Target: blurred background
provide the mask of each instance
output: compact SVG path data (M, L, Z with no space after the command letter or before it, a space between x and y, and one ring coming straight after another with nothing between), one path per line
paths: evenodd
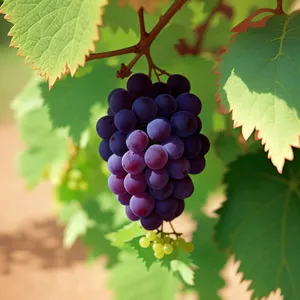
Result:
M91 266L85 263L85 249L78 241L70 250L64 250L62 246L62 239L63 227L58 223L52 199L50 184L42 183L33 191L26 190L22 181L16 170L15 163L16 154L22 149L22 145L10 106L10 103L35 74L31 71L30 67L24 65L24 59L16 56L17 51L8 47L10 39L7 34L11 25L0 16L0 166L0 259L0 300L7 300L62 300L75 300L79 299L100 300L114 300L113 291L106 289L106 280L105 261L101 259L95 264ZM251 299L251 294L246 291L250 283L244 281L241 285L242 274L236 274L238 264L231 258L222 273L228 284L222 292L222 298L230 300L246 300ZM188 231L192 226L188 226L189 222L188 216L184 219L184 229ZM193 295L186 296L178 295L178 299L195 299ZM212 207L218 205L221 199L211 199ZM270 295L269 300L282 299L277 295Z

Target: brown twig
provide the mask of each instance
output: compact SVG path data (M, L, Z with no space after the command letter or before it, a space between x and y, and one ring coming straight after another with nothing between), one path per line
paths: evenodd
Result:
M144 18L144 13L143 9L139 9L138 13L140 28L140 40L137 44L130 47L101 53L94 53L89 55L86 59L86 61L111 57L127 54L135 54L135 57L130 61L128 65L122 64L120 70L117 71L117 77L122 79L126 77L130 76L132 68L139 59L144 55L145 55L148 61L149 67L149 72L153 70L156 72L160 72L161 74L155 76L160 76L164 74L168 75L168 73L163 70L159 68L154 64L150 54L150 48L152 44L155 39L160 33L164 27L168 24L171 19L182 7L188 0L175 0L169 8L164 15L161 16L158 22L152 30L148 33L146 32Z
M195 32L197 36L194 45L189 45L187 41L183 38L179 39L179 43L175 45L175 47L179 54L183 56L186 55L197 55L203 52L203 46L204 36L207 31L209 28L214 17L217 13L221 13L229 19L231 19L233 15L233 11L232 7L224 3L224 0L220 0L217 4L207 17L205 21L201 24L196 27Z

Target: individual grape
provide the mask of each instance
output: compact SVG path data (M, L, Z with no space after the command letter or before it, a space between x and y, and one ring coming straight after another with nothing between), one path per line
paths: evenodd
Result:
M196 118L197 124L196 129L194 134L198 136L198 135L202 129L202 122L198 116Z
M154 256L158 259L162 259L164 256L164 252L154 252Z
M69 178L74 180L78 180L82 178L82 172L78 169L72 169L69 173Z
M190 177L188 176L185 177L181 179L173 179L173 184L174 186L172 195L177 198L180 199L184 199L189 197L193 194L194 190L194 185ZM193 164L191 164L191 169L193 166Z
M147 184L153 189L161 189L168 183L169 179L169 175L166 169L164 168L157 170L153 170L148 168L145 173L145 176Z
M166 164L168 160L168 154L166 150L160 145L153 145L149 147L145 153L145 162L149 168L153 170L157 170L163 168Z
M107 115L110 116L114 116L117 114L115 113L114 113L110 107L107 109Z
M153 83L152 86L151 97L154 99L160 95L163 94L167 94L168 92L168 87L166 83L158 81L158 82Z
M140 152L141 153L136 153L130 150L126 152L122 158L122 165L125 171L131 174L137 174L142 172L146 165L144 158L144 153Z
M133 114L131 110L125 109L123 110L121 110L115 115L114 120L115 125L117 129L121 132L128 133L132 130L135 129L137 122L135 115Z
M156 233L153 231L148 231L146 235L146 236L150 241L154 241L156 238Z
M169 89L169 93L175 97L177 97L179 94L187 92L187 93L190 92L191 88L191 86L189 80L184 76L179 74L170 75L167 81L167 85Z
M185 146L185 150L184 154L186 158L190 159L194 158L200 153L202 146L202 144L200 140L198 135L193 135L193 136L183 139L184 144Z
M104 161L108 161L109 158L113 153L110 148L109 144L109 140L105 139L104 140L103 139L99 145L99 153L101 157Z
M148 248L150 245L150 240L146 237L141 237L139 241L139 245L143 248Z
M128 206L130 202L130 200L132 196L133 195L131 195L127 193L123 193L125 194L117 195L117 199L120 203L121 204L125 206Z
M133 196L132 197L129 205L132 212L139 217L145 217L149 215L150 215L154 208L155 202L153 198L150 194L146 193L141 193L141 194ZM152 230L152 229L145 228L145 229Z
M160 243L154 243L152 246L152 248L154 252L159 252L157 253L161 252L164 252L163 245Z
M127 192L132 195L136 195L141 193L145 191L147 186L145 179L145 175L142 173L138 173L140 174L131 175L133 174L127 174L124 180L124 186Z
M176 98L177 102L177 109L183 111L188 111L196 115L200 114L200 113L202 109L202 104L199 98L195 95L191 93L182 93Z
M131 210L129 206L126 206L125 209L126 214L129 220L134 221L136 221L140 219L139 217L134 214Z
M111 174L108 178L108 186L113 193L117 195L123 194L127 192L126 191L124 185L124 175L117 175Z
M162 145L166 151L167 151L170 158L173 159L177 159L181 157L183 155L184 151L184 144L182 140L178 137L175 135L170 135L162 144Z
M160 215L154 210L153 210L151 214L149 216L143 217L142 217L140 221L141 221L141 225L142 225L144 229L149 230L153 230L158 229L161 225L163 221Z
M122 165L122 157L114 154L113 155L112 154L108 160L107 165L107 166L110 172L115 175L126 175L126 173Z
M108 98L108 103L110 106L110 102L111 98L113 95L114 94L119 91L125 91L125 89L121 88L117 88L113 90L109 93Z
M173 190L173 184L172 180L169 180L167 184L161 189L153 189L149 187L149 193L157 200L163 200L167 198L172 194Z
M140 130L134 130L133 132L129 133L126 140L126 144L129 149L134 152L137 153L144 151L147 148L149 141L147 134L144 131Z
M201 152L196 158L190 160L190 164L191 166L189 172L189 173L194 175L196 174L200 174L205 168L206 164L206 160L204 156L203 156Z
M119 131L116 131L111 137L109 141L109 144L110 148L115 155L121 156L125 154L128 149L126 145L126 134Z
M200 153L203 155L206 155L208 152L210 148L210 142L206 136L202 134L200 134L199 137L200 140L202 145L202 148Z
M156 103L152 98L148 97L139 97L133 104L132 110L135 115L137 119L140 123L147 123L154 119L157 113L158 108Z
M168 243L164 245L163 248L164 254L169 255L173 253L173 249L174 250L172 245Z
M185 251L189 253L194 251L194 247L195 248L193 243L189 242L187 242L186 244L185 242L184 249Z
M117 130L117 129L114 123L114 117L112 116L104 116L97 121L96 128L97 134L103 139L109 139Z
M171 117L175 112L177 108L177 104L176 100L173 96L166 93L164 94L162 94L155 98L155 102L157 103L158 108L158 112L157 116L160 117L171 118Z
M185 207L185 200L181 199L177 199L178 201L178 208L175 214L175 217L173 218L176 218L180 216L183 212Z
M164 141L170 134L171 132L171 125L168 120L162 118L158 118L153 120L147 125L147 133L151 140L158 142Z
M178 111L172 116L171 120L171 124L173 132L177 135L181 137L187 137L193 134L196 130L197 125L197 121L196 116L189 112L185 111Z
M174 160L169 160L166 167L170 177L176 179L180 179L186 177L190 170L190 161L183 156L181 158Z
M155 209L160 216L166 221L170 221L174 219L178 208L178 201L177 199L173 197L169 197L169 198L160 201L156 201L155 205Z
M145 74L141 73L137 73L135 74L134 74L128 79L127 84L127 89L130 94L135 98L137 98L143 96L150 96L152 91L152 82L149 76Z
M124 90L122 90L115 92L112 96L110 102L110 106L112 110L114 113L118 113L120 110L129 109L129 110L132 108L133 100L128 91Z

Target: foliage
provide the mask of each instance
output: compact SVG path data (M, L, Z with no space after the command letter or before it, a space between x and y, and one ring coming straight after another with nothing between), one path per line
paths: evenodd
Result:
M100 256L106 256L109 273L108 286L114 289L115 299L132 300L139 298L169 300L175 299L177 292L194 291L204 300L220 299L217 291L225 285L220 273L229 254L234 254L241 262L240 270L252 283L255 298L267 296L273 289L280 288L286 300L300 299L300 291L297 285L300 276L297 254L300 248L297 237L300 233L299 214L299 152L291 147L299 147L300 130L298 97L299 93L299 12L290 13L291 0L283 0L284 14L279 0L254 1L218 0L155 0L101 0L89 1L69 0L56 2L43 0L4 0L0 10L10 23L11 46L18 48L18 52L44 79L35 77L12 103L24 149L18 156L18 167L27 187L33 188L43 180L51 180L61 222L65 224L64 245L70 248L78 238L89 250L87 260L92 262ZM95 122L106 113L108 93L116 87L126 87L123 79L132 73L152 70L152 79L167 80L167 74L179 73L188 77L192 86L192 92L199 96L203 105L200 117L203 123L203 133L209 137L211 144L204 173L192 177L195 187L195 193L186 200L186 209L198 226L192 237L195 248L194 252L188 253L179 248L159 261L151 250L140 247L139 240L146 232L136 223L128 223L124 211L107 187L108 169L98 154L99 139L95 131ZM222 190L224 186L227 200L217 212L219 218L210 218L202 213L201 209L212 193ZM263 153L262 143L268 154Z

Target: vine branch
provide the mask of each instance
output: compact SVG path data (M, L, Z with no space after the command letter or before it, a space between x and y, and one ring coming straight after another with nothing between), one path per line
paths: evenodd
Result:
M171 19L182 7L188 0L175 0L169 8L164 15L161 16L158 22L148 34L145 28L144 16L144 12L143 8L139 9L138 13L140 28L140 38L139 42L135 45L125 48L99 53L93 53L86 57L86 61L111 57L127 54L135 54L134 58L130 61L128 65L122 63L120 68L117 72L117 77L122 79L129 76L132 73L131 70L137 61L144 55L146 56L148 62L150 75L153 69L158 79L162 75L169 75L166 71L159 68L154 64L150 54L150 48L153 42L163 29L167 25Z

